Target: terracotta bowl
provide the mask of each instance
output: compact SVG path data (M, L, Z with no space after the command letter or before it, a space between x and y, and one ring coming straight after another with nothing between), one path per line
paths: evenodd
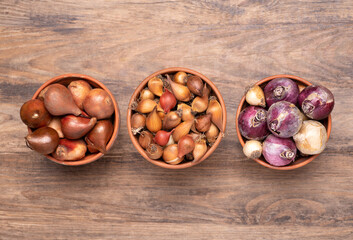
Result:
M309 163L315 159L319 154L315 155L305 156L300 156L297 160L289 165L280 167L274 166L270 164L265 160L263 156L259 159L253 159L258 163L264 166L272 169L281 170L290 170L294 169L299 168ZM276 75L265 78L255 84L255 85L259 85L262 89L266 86L269 81L276 78L283 78L283 77L292 79L294 81L298 84L300 90L305 87L313 84L301 78L296 76L283 74L284 75ZM238 122L238 118L241 111L249 105L245 100L245 96L243 96L238 107L236 115L236 128L238 139L243 147L247 139L242 136L239 129ZM331 114L325 119L319 121L325 126L327 132L327 137L329 138L331 130Z
M114 127L112 136L107 145L107 152L112 147L117 137L119 129L120 121L120 117L119 108L117 103L114 97L107 87L103 84L97 80L89 76L81 74L71 74L66 74L55 77L49 80L42 85L35 93L31 99L36 99L42 90L49 85L55 83L59 83L68 86L72 81L79 80L84 80L88 82L91 86L97 88L101 88L107 92L113 101L114 107L115 112L113 114L111 118L113 122ZM97 159L101 158L104 154L100 153L94 153L92 154L87 151L86 155L83 159L75 161L62 161L56 159L50 155L46 155L47 158L54 162L64 165L73 166L77 166L87 164L97 160ZM29 127L27 132L31 133L32 131Z
M215 150L221 141L224 134L220 133L216 141L212 146L200 160L196 162L189 162L181 163L176 165L172 165L167 163L162 160L154 160L148 157L143 148L139 145L138 141L138 137L133 135L131 129L131 121L132 111L130 108L131 104L139 97L139 93L146 87L149 80L154 77L160 75L166 74L168 73L173 74L177 72L181 71L192 74L198 76L211 87L221 105L223 114L223 128L225 132L227 117L225 104L220 92L210 79L205 76L193 70L185 68L179 67L173 67L171 68L167 68L156 72L152 74L143 80L136 89L133 94L130 100L129 105L127 112L127 122L128 132L132 142L135 147L138 151L145 159L154 164L161 167L171 169L182 169L186 168L191 167L200 163L209 157Z

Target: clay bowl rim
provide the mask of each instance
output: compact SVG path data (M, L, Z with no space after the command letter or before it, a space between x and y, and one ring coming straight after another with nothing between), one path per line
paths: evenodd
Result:
M64 80L68 78L77 78L88 81L93 83L107 92L113 101L114 109L114 127L112 136L107 145L107 153L111 149L118 135L120 123L120 116L119 107L114 96L106 86L102 83L96 79L87 75L81 74L71 73L67 73L69 74L64 74L54 77L42 84L34 94L32 99L36 99L41 91L46 87L50 85L55 83L59 83ZM56 159L50 155L45 155L45 157L54 162L62 165L69 166L78 166L87 164L95 161L104 156L104 154L100 152L94 153L84 157L83 159L74 161L62 161ZM29 127L27 132L31 133L32 131Z
M261 165L271 169L282 170L293 170L301 167L306 165L312 161L321 154L318 154L307 157L308 158L302 162L297 164L284 166L280 167L274 166L260 159L254 159L257 163L262 164ZM285 74L281 74L279 75L275 75L268 77L265 78L255 83L254 85L260 85L269 81L276 78L289 78L298 82L306 86L314 85L313 84L306 80L302 78L292 75ZM245 143L243 137L240 133L239 127L238 124L238 118L241 111L245 102L245 95L244 95L241 100L237 109L235 121L236 123L236 129L238 138L242 146L243 147ZM331 131L332 123L331 114L330 114L327 119L327 128L326 126L327 134L327 140L329 139Z
M212 81L202 74L194 70L182 67L169 67L155 72L144 79L138 86L133 93L129 102L127 113L127 127L130 138L134 146L143 157L148 161L158 166L169 169L183 169L191 167L196 165L202 162L206 159L213 153L220 143L224 135L226 129L227 115L225 103L221 94L218 89ZM198 76L210 86L216 95L221 105L223 114L223 134L221 131L216 141L212 146L200 160L196 162L188 162L176 165L172 165L160 160L154 160L148 157L143 148L139 145L138 141L132 133L131 130L131 121L132 111L130 107L134 100L137 99L138 95L141 91L147 84L150 79L156 76L168 73L173 73L182 71Z

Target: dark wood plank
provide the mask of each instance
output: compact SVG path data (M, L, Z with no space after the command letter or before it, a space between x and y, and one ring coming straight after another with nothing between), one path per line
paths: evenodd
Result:
M353 83L353 4L350 0L290 1L131 1L15 1L5 0L0 3L0 193L0 239L184 239L349 239L353 237L353 156L353 115L351 110ZM126 108L132 92L145 77L157 70L172 66L185 66L201 72L213 80L223 95L228 111L227 133L221 144L211 157L201 164L189 169L174 171L159 168L145 161L133 147L126 130ZM336 99L331 138L325 151L309 165L294 171L280 172L267 169L244 157L235 132L235 111L246 86L268 76L282 73L294 74L315 83L323 84L332 90ZM23 102L29 99L40 85L53 76L70 72L84 73L100 80L110 88L120 105L122 121L119 137L112 150L103 158L87 166L66 167L55 164L26 148L23 139L27 132L19 117L19 109Z

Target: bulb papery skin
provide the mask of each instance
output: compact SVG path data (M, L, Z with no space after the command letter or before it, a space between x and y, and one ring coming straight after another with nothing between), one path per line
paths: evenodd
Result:
M298 132L302 124L303 119L299 109L293 104L289 102L283 101L275 103L271 106L267 112L267 122L268 128L275 136L283 138L287 138L291 137Z
M301 128L297 134L293 136L296 146L301 153L310 155L319 154L325 149L327 141L327 135L326 128L320 122L312 120L306 120L308 121L304 121Z
M267 162L274 166L284 166L289 164L294 161L296 156L297 150L296 146L293 141L289 138L285 138L287 139L277 137L271 134L267 137L263 143L263 152L262 150L263 155Z
M254 140L250 140L246 142L243 148L243 152L245 156L251 159L255 159L259 158L262 154L262 144L260 141Z
M299 91L298 85L292 80L288 78L276 78L272 80L265 86L264 90L266 101L267 106L269 107L273 104L280 101L284 101L291 102L291 103L296 104L298 99Z
M312 85L305 88L299 95L298 99L298 103L305 115L310 118L316 120L321 120L327 117L332 112L334 105L334 97L331 91L325 87L316 85Z
M246 108L240 113L238 120L238 124L240 132L242 136L248 139L255 140L261 140L265 138L270 133L268 130L266 121L267 115L267 113L265 109L261 107L254 106L250 106Z

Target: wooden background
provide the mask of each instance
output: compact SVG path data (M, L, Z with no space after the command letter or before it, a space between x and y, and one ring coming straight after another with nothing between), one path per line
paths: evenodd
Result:
M349 0L253 0L219 1L214 0L174 1L148 0L96 1L68 0L44 1L0 0L0 239L282 239L353 239L353 76L353 2ZM226 136L214 154L200 165L180 171L173 171L157 167L143 159L133 147L126 129L126 108L132 92L145 77L158 70L172 66L183 66L199 71L214 81L224 97L228 112L228 122ZM332 90L336 99L331 137L325 152L310 164L294 171L282 172L267 169L244 157L235 132L235 112L246 85L272 75L283 73L296 75L315 83L320 83ZM51 162L26 148L23 138L26 134L26 128L19 119L19 110L22 103L29 99L40 85L54 76L72 72L94 76L109 87L120 105L122 121L118 139L113 148L105 157L94 163L80 167L64 167Z

